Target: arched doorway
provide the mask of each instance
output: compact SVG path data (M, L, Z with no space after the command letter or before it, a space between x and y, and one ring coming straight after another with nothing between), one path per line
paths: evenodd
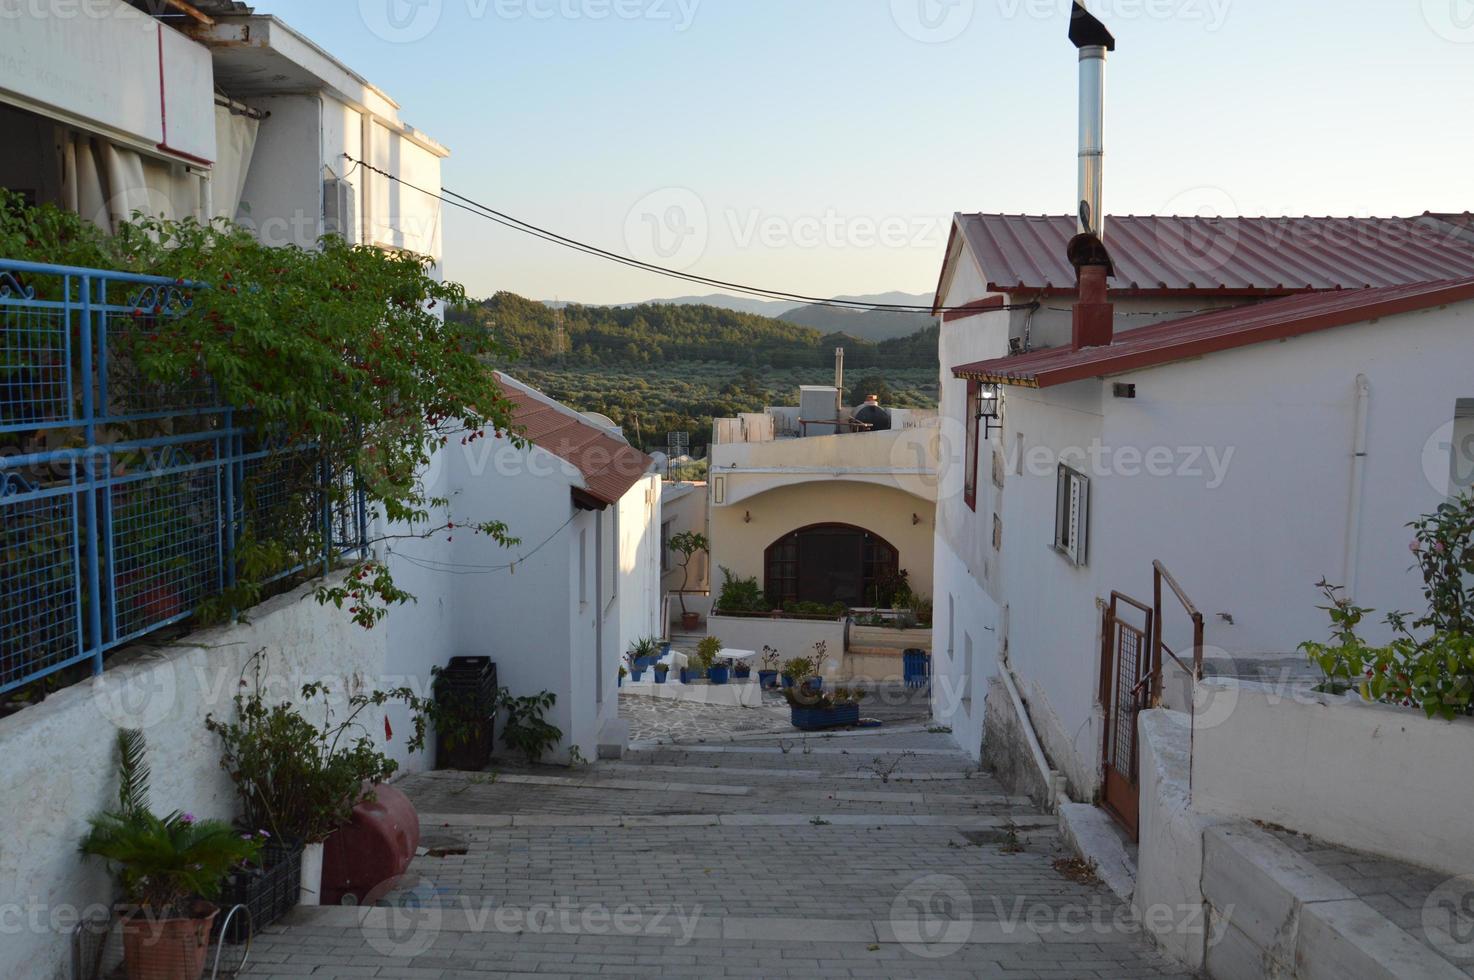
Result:
M843 524L821 524L798 529L774 542L765 552L765 590L770 601L779 604L792 601L826 604L842 603L852 607L863 607L873 604L877 589L898 573L899 553L889 542L864 528Z

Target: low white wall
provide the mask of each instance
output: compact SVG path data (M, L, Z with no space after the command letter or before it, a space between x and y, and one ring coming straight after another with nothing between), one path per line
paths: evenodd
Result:
M1196 971L1203 969L1208 934L1202 880L1205 829L1225 821L1193 812L1189 790L1190 717L1180 712L1157 709L1143 712L1138 716L1140 793L1138 868L1132 906L1144 922L1154 923L1152 936L1170 954ZM1173 910L1171 917L1157 910Z
M1474 752L1474 720L1432 721L1418 711L1366 703L1350 698L1297 692L1292 699L1268 685L1212 679L1204 682L1215 710L1199 722L1193 749L1193 804L1201 812L1270 822L1339 846L1384 855L1452 874L1474 874L1474 850L1469 847L1468 809Z
M815 658L814 645L821 641L827 644L827 662L822 673L824 677L836 677L842 668L845 643L845 621L778 619L763 617L729 617L713 615L708 620L708 635L718 637L727 648L761 652L767 645L781 652L781 662L802 657ZM754 672L761 668L760 661L754 661Z
M141 728L148 738L152 806L157 812L188 811L202 818L234 819L238 811L233 788L219 765L219 740L204 729L207 714L231 716L241 674L251 656L264 648L268 655L267 693L277 698L294 697L304 682L322 681L338 692L371 690L384 684L385 632L362 630L338 609L319 606L304 588L253 609L250 623L196 633L177 646L146 649L98 678L69 688L0 722L0 784L3 790L4 840L0 852L0 976L59 980L70 975L69 932L81 910L110 903L116 895L102 863L77 852L89 818L116 800L115 730ZM382 735L381 718L366 717L368 733Z

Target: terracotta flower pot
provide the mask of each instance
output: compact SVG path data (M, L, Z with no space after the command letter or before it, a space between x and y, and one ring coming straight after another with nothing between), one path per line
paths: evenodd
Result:
M700 627L700 617L698 613L692 612L687 612L682 614L682 626L684 630L692 631Z
M188 918L155 918L140 912L125 919L122 925L125 970L128 980L200 980L207 961L211 929L220 909L208 903L199 903L196 907L197 916Z

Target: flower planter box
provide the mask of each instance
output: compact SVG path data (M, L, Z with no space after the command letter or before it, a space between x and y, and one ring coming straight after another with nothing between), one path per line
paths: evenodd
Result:
M856 725L859 721L859 703L839 705L831 709L791 707L791 721L794 727L804 731L816 731Z
M229 945L240 945L298 905L303 847L300 843L271 843L265 845L260 854L261 866L232 873L226 880L218 901L222 908L228 909L236 905L244 905L250 913L249 917L234 915L226 925L223 919L216 919L214 931L218 939Z

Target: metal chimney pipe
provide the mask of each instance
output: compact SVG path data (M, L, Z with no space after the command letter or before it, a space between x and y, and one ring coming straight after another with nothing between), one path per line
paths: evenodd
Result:
M1105 225L1103 206L1103 128L1105 67L1107 52L1115 50L1115 39L1100 21L1088 12L1081 0L1074 0L1069 37L1079 50L1079 155L1077 225L1077 234L1092 234L1104 241Z

